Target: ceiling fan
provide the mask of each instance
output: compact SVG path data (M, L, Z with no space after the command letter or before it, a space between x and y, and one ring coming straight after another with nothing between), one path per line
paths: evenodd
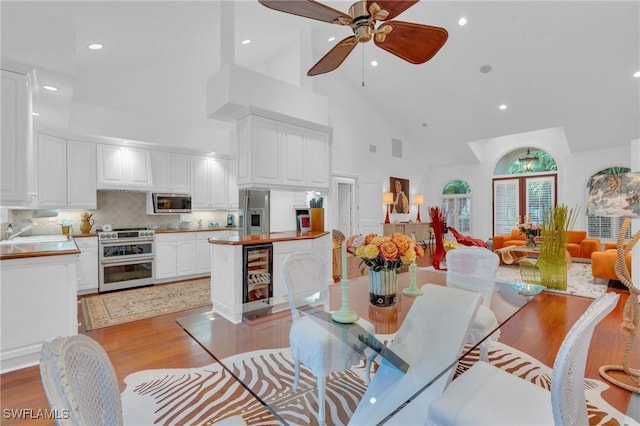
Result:
M264 6L279 11L334 24L350 26L354 34L340 41L307 72L308 77L333 71L342 63L357 44L374 40L375 45L413 64L421 64L431 59L445 43L448 37L447 31L443 28L407 22L391 20L420 0L360 0L350 6L348 15L314 0L258 0ZM384 21L381 25L376 28L376 21Z

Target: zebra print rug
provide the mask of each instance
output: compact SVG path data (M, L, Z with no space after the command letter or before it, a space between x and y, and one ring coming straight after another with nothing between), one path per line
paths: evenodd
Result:
M205 367L186 369L149 370L133 373L125 378L126 388L122 394L125 425L210 425L229 417L240 415L248 425L277 425L282 424L272 415L217 362ZM254 383L253 389L292 425L317 425L317 391L315 377L303 367L297 392L292 391L294 369L293 360L288 348L244 353L227 359L233 363L234 373L245 381ZM327 378L325 408L327 425L346 425L365 391L364 365L359 365L343 373L334 373ZM494 342L489 353L489 362L513 374L548 389L550 385L551 368L526 354L499 342ZM602 399L601 394L609 386L600 380L588 379L585 384L590 420L590 425L622 425L625 416ZM458 366L458 374L471 366L479 358L476 350Z

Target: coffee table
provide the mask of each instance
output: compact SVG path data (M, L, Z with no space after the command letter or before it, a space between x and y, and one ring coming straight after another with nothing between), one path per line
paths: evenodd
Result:
M272 380L276 372L270 370L242 371L236 358L244 353L261 350L266 354L289 346L289 330L292 322L290 311L282 311L260 319L234 324L214 312L194 314L177 319L177 323L233 376L267 409L283 424L306 424L317 410L312 405L315 400L315 379L312 375L301 373L308 386L299 386L297 391L293 391L290 381ZM515 282L498 281L491 305L501 325L516 317L521 308L540 293L545 287ZM367 424L376 424L386 417L402 416L411 406L412 401L417 400L424 394L444 375L451 372L459 360L475 348L466 347L462 352L445 359L438 359L438 364L430 366L431 377L422 378L421 383L415 383L415 389L409 397L395 405ZM331 375L331 385L326 387L337 400L344 400L344 409L355 411L363 398L367 385L363 379L359 379L353 372ZM355 325L343 325L333 322L325 312L320 312L318 318L325 317L324 324L338 333L367 344L372 349L380 352L383 357L377 361L383 364L394 364L395 350L387 351L379 345L393 338L393 334L383 335L370 335ZM387 315L369 319L383 330L387 330L379 323L387 318L394 322L402 321L416 299L402 294L399 288L397 306L387 308ZM343 412L333 413L339 417L328 418L331 410L327 410L327 424L347 424L351 415ZM400 380L405 373L400 366L385 369L394 373L394 380ZM290 366L279 363L277 369L285 369ZM402 366L402 357L398 356L397 365ZM311 407L306 409L306 400L310 401ZM429 353L424 353L425 359L431 359ZM368 319L365 313L359 312L363 318ZM366 293L361 298L368 300ZM376 376L371 383L376 383ZM380 313L379 309L371 311Z

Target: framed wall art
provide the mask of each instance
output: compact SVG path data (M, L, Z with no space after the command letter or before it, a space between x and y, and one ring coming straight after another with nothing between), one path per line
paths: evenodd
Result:
M391 206L391 213L408 214L410 209L409 201L410 187L410 181L406 179L394 177L390 177L390 190L393 194L393 203Z

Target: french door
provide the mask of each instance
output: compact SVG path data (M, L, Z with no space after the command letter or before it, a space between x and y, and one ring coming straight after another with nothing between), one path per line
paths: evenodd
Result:
M501 178L494 178L493 185L493 235L507 234L520 223L527 220L533 223L542 223L544 210L554 207L557 202L557 175L516 176L512 176Z

